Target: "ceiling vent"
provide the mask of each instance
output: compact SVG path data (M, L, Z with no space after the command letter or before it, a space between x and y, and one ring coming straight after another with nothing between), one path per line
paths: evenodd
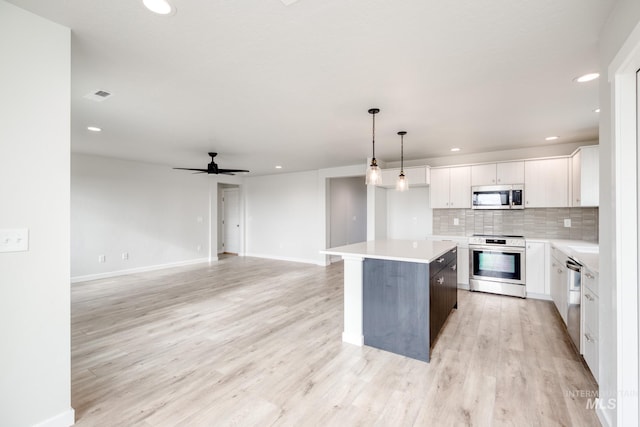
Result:
M281 0L282 3L286 6L288 6L296 2L298 0Z
M84 98L98 102L101 102L108 98L112 96L113 95L109 92L102 90L97 90L92 92L85 95Z

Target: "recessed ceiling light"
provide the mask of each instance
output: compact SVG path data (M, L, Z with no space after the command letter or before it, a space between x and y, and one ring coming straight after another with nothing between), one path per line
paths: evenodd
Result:
M167 15L171 14L175 12L175 8L166 0L143 0L143 4L144 4L146 8L155 13L163 15Z
M460 148L456 148L458 147L454 148L450 148L452 149L449 151L456 152L460 151Z
M597 108L593 110L595 113L599 113L600 112L600 108Z
M582 83L591 81L596 79L599 77L599 73L589 73L584 75L583 75L574 79L575 82Z
M278 169L282 169L282 166L280 165L276 165L275 168Z
M88 125L87 130L94 132L100 132L102 129L98 127L93 126L89 126Z
M556 136L548 136L550 137L546 137L545 140L548 141L556 140L560 137Z

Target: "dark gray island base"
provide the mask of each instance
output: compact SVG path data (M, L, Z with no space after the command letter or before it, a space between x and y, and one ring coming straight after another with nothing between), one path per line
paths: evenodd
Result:
M364 344L426 362L430 361L430 349L452 309L457 308L457 278L456 249L453 249L430 263L408 262L368 258L364 260L363 271L363 326Z

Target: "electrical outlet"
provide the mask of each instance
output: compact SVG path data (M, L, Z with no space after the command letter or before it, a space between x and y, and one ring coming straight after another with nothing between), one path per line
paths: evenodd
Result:
M459 225L459 218L454 218L453 221L453 225L457 225L455 226Z
M199 253L202 249L201 245L197 245L196 250L197 248L197 250Z
M104 255L99 255L98 260L99 263L105 263L106 261L106 256Z
M571 227L571 219L564 219L564 227Z
M123 252L122 255L122 260L127 260L129 259L129 255L128 252Z
M198 224L199 223L202 223L203 221L203 217L201 216L197 216L196 220Z

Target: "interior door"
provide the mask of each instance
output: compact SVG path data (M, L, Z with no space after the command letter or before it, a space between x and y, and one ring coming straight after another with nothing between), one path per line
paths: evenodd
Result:
M239 195L239 190L235 188L233 189L227 189L223 190L223 244L224 252L229 253L238 254L240 250L240 209L239 205L240 200Z

